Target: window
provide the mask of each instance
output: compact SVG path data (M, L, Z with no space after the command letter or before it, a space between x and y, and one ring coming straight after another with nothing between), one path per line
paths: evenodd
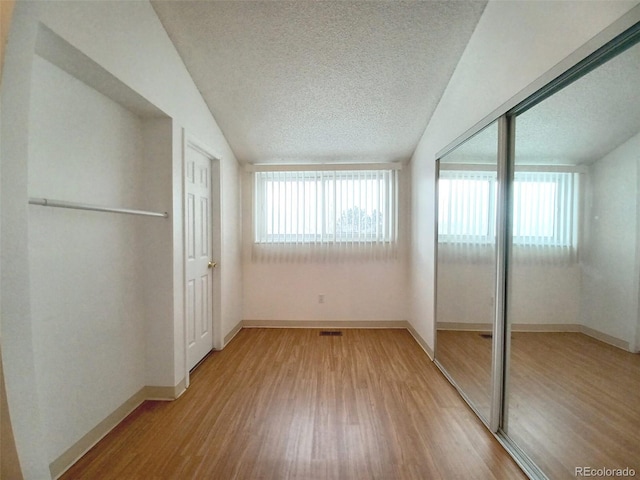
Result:
M353 170L277 171L255 171L255 194L254 245L262 246L277 245L293 249L298 246L337 247L343 246L364 247L395 244L397 239L397 169L375 170Z
M496 184L495 173L489 172L449 171L442 171L438 186L439 192L438 229L440 242L457 243L493 244L495 237L495 214Z
M578 174L565 172L516 172L513 187L513 241L515 245L550 247L561 247L574 248L577 243L577 202L576 198L577 190L576 179Z
M577 216L576 212L577 174L566 172L516 172L513 187L513 242L515 246L532 247L561 247L574 248L577 242ZM438 218L439 242L484 245L494 245L496 228L495 212L496 196L496 172L483 171L475 172L471 171L443 170L439 182L439 203Z

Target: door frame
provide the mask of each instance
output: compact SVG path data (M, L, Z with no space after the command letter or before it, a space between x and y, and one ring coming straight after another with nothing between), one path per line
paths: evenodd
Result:
M190 373L188 357L187 293L186 276L187 243L186 218L187 187L186 164L188 149L193 149L209 159L211 166L210 192L211 198L211 225L212 229L211 242L211 252L213 261L217 263L217 267L213 269L212 276L212 350L220 350L222 346L221 301L221 283L220 279L221 257L221 209L220 192L221 188L220 173L220 156L214 153L213 151L183 129L182 156L182 242L183 246L182 259L183 335L185 389L190 383Z

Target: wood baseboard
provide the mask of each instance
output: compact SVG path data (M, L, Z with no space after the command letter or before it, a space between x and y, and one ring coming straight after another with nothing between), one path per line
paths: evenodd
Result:
M513 324L510 329L515 332L581 332L581 325L575 324ZM485 332L492 332L492 324L488 323L474 323L452 322L440 322L438 325L438 330L470 331Z
M89 450L105 436L123 420L145 400L145 393L146 387L143 387L80 439L49 465L52 478L56 479L60 476Z
M152 400L171 401L177 399L185 390L185 382L184 378L179 384L173 387L157 386L146 386L142 388L127 400L62 454L48 465L52 479L57 479L86 453L119 424L132 412L146 400Z
M144 387L145 400L172 401L178 398L186 390L184 378L179 384L173 387L167 386L148 386Z
M581 331L581 326L578 324L515 324L511 326L511 330L515 332L569 332L573 333Z
M595 339L630 352L631 353L630 342L626 341L620 339L591 328L580 324L580 332Z
M453 322L437 322L437 330L444 330L467 331L491 332L492 328L492 324L488 323L475 323Z
M240 332L243 327L243 321L241 321L224 337L223 344L223 348Z
M434 356L433 350L428 344L419 334L408 321L404 320L388 321L302 321L280 320L244 320L239 324L238 331L243 328L324 328L337 329L341 328L352 329L362 328L363 329L407 329L412 336L433 362ZM225 338L225 345L228 343Z
M433 362L434 359L434 353L432 348L428 344L421 336L413 327L408 321L407 324L407 329L412 336L425 352Z
M429 347L428 343L424 340L408 321L404 320L388 321L317 321L263 320L244 320L239 324L240 328L328 328L332 329L345 328L351 328L355 329L359 328L366 329L406 329L429 357L433 362L434 356L433 349ZM225 345L229 342L225 341Z
M631 351L630 342L620 339L586 326L579 324L515 324L510 327L513 332L562 332L581 333L603 342L622 349L626 351ZM491 332L493 326L488 323L473 323L451 322L438 322L438 330Z
M380 321L370 321L366 320L362 321L307 320L243 320L242 324L242 328L333 328L342 328L349 329L353 328L374 329L406 329L408 324L406 320Z

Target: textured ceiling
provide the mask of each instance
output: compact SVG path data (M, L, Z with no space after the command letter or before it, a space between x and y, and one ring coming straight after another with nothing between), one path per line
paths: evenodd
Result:
M516 142L517 162L530 163L589 164L601 158L640 132L640 43L601 66L520 116L516 124Z
M516 121L516 161L521 164L587 165L602 158L640 132L640 45L639 43L519 116ZM493 125L457 148L443 159L446 163L495 163L497 148L497 128Z
M412 154L486 5L486 1L363 1L314 1L274 2L152 0L153 6L239 161L248 163L408 161Z

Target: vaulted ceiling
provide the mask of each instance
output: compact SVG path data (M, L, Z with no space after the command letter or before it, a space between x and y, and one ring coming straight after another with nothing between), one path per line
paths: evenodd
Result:
M245 163L310 163L400 161L409 160L429 120L486 5L486 1L257 1L208 1L152 0L153 6L239 161Z
M640 43L636 45L599 67L523 114L516 123L516 149L518 162L526 163L589 164L600 159L640 132Z
M527 111L516 119L516 161L521 164L531 164L588 165L604 157L640 132L640 44L636 44ZM451 163L495 163L497 152L497 126L493 125L462 145L446 157L445 161Z

